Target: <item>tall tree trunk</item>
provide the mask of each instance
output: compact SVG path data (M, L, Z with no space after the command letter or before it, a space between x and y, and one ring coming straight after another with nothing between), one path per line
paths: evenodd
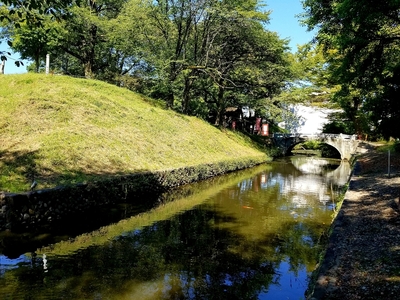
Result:
M188 114L188 106L190 99L190 91L192 86L193 80L188 77L186 77L185 80L185 84L183 93L182 106L182 110L184 114Z
M170 109L174 108L173 107L174 101L174 95L172 91L171 91L167 94L167 98L166 100L167 104L167 108Z
M40 61L40 54L41 52L39 47L36 52L35 50L35 59L34 57L35 65L35 72L38 73L39 73Z
M84 65L85 78L89 79L94 77L92 69L92 65L91 61L87 61Z
M358 114L360 105L361 105L361 99L358 97L353 97L353 105L351 115L351 119L353 123L354 128L357 135L360 135L362 132L362 130Z
M224 100L223 102L224 94L224 86L223 88L224 81L221 79L219 83L218 97L217 100L217 114L215 122L216 127L217 126L221 125L222 117L224 113L225 109Z
M89 46L86 53L85 52L86 61L84 62L85 74L85 78L93 78L94 76L93 70L94 66L96 51L95 52L95 47L98 42L97 31L97 26L95 25L91 25L89 32L90 32L90 39L88 42Z

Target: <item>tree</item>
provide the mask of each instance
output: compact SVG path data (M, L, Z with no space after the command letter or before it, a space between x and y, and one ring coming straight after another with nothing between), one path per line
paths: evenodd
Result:
M115 50L109 42L107 31L107 22L117 17L125 0L101 1L91 1L76 1L76 5L67 8L65 14L65 20L57 25L57 37L54 37L55 48L72 56L80 61L84 69L84 74L87 79L93 77L98 73L103 71L110 66L111 59L114 57Z
M44 19L46 15L52 15L54 18L59 19L59 13L69 2L69 0L54 0L50 1L32 0L18 1L20 0L5 0L0 2L0 22L4 26L15 28L19 28L23 25L28 25L32 27L41 27ZM0 51L0 55L1 61L5 61L10 54L4 51ZM9 46L13 48L13 44L9 37L5 37ZM18 66L23 65L22 62L18 60L14 63ZM4 39L4 31L2 35Z
M222 116L228 106L250 106L259 110L264 108L267 100L278 94L285 83L289 72L287 60L285 60L286 42L279 39L276 33L266 31L257 19L247 18L245 13L241 16L234 13L227 20L221 19L223 26L215 41L216 47L209 56L208 68L203 71L207 74L205 92L208 97L207 101L216 114L216 124L220 124ZM267 20L266 15L263 20Z
M153 55L149 60L157 69L159 81L154 92L165 99L168 107L173 107L176 93L180 93L181 99L180 107L183 112L188 113L188 98L199 66L205 66L206 62L208 47L212 41L210 27L213 22L213 17L208 10L211 9L216 2L212 0L203 0L199 1L189 0L158 0L150 5L150 10L148 15L149 23L153 36L147 35L149 49Z
M269 97L278 92L284 81L287 63L284 58L286 44L278 38L276 34L267 31L263 26L267 23L269 12L263 12L258 1L239 0L235 1L196 1L183 0L179 1L160 1L154 2L149 18L153 30L161 39L149 38L149 44L152 48L153 57L151 61L156 66L158 83L153 96L162 96L170 107L174 106L185 113L194 114L210 112L217 114L216 123L220 124L220 118L227 106L252 105L261 99ZM178 98L179 102L173 102Z
M108 22L117 17L125 0L101 1L91 1L61 1L56 3L53 8L51 3L41 5L22 5L15 9L19 17L13 18L13 8L9 8L9 31L11 35L12 47L26 57L34 59L39 66L39 56L46 50L57 56L65 56L66 53L80 62L82 66L82 73L77 75L85 75L88 79L100 73L104 74L109 69L114 69L119 62L120 54L110 42ZM48 12L57 17L57 22L47 16ZM32 19L39 20L33 23Z
M34 59L38 68L43 53L50 52L57 67L67 74L72 70L74 75L83 75L100 79L137 89L153 97L164 99L168 107L176 109L184 113L206 117L210 112L217 115L216 124L220 124L225 109L230 106L250 106L264 110L268 100L280 92L290 74L287 57L287 41L279 39L278 35L265 29L270 13L262 10L259 0L241 0L227 1L205 0L165 0L149 1L135 0L89 1L64 2L64 8L57 11L58 15L63 16L55 23L38 8L36 12L41 20L41 27L31 26L28 21L16 23L10 22L9 32L15 48L25 56ZM77 61L82 65L77 68Z
M359 133L374 129L375 133L385 136L400 137L400 132L395 132L388 124L398 124L400 117L398 111L398 101L394 95L398 92L399 87L400 53L400 6L397 0L378 1L362 0L358 1L342 0L304 0L303 4L306 10L305 16L305 23L311 28L319 28L316 38L320 45L324 45L326 51L336 51L336 55L330 57L329 62L333 68L332 76L341 86L341 90L336 93L336 99L347 113L354 124L355 130ZM363 126L367 124L367 129Z
M22 23L17 27L9 27L8 30L12 37L10 37L10 45L14 51L19 52L22 59L33 59L35 67L35 72L39 72L39 68L41 64L49 50L48 43L48 34L51 29L47 26L38 26L36 27L26 23Z

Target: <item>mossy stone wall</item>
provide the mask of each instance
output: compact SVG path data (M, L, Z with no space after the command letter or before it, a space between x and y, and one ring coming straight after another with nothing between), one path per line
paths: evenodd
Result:
M141 196L148 194L161 193L174 187L202 180L234 171L250 167L266 162L266 156L256 158L250 158L238 161L231 160L214 164L208 164L156 172L139 173L125 176L117 176L98 181L70 186L19 193L0 193L0 231L8 230L15 231L29 231L49 226L55 222L70 219L72 223L74 215L88 212L93 208L126 202L128 198L135 199L134 195Z

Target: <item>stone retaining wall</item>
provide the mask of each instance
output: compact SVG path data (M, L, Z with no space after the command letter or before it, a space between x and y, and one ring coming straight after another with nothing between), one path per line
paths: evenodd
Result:
M17 231L24 230L32 230L47 226L53 223L77 214L86 212L95 207L117 204L119 202L123 202L130 193L135 191L130 189L129 180L125 183L116 183L115 180L110 180L99 183L81 184L69 187L61 187L16 194L10 193L4 193L0 194L0 231L7 230Z
M142 199L144 194L158 194L177 186L202 180L229 172L250 167L265 162L265 158L243 160L239 162L228 161L215 164L208 164L165 171L140 173L127 176L116 176L105 180L65 187L60 187L22 193L6 193L0 192L0 231L8 230L15 231L29 231L48 226L55 222L70 218L75 215L87 212L93 208L127 202L128 197L132 202L136 199Z

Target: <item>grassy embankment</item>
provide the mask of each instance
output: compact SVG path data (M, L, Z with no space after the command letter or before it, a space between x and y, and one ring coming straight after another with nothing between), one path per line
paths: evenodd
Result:
M131 174L146 171L170 170L190 166L251 159L257 161L268 160L267 155L248 139L242 135L226 130L220 130L197 118L183 115L164 109L160 103L127 90L98 81L79 79L62 76L31 74L0 76L0 191L19 192L28 190L33 179L38 182L38 189L71 184L106 178L111 176Z

